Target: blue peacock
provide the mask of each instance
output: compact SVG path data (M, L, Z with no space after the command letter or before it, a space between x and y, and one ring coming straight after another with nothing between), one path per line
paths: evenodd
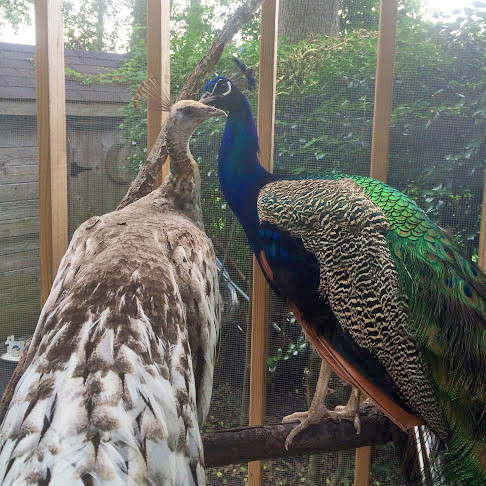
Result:
M288 416L287 421L300 421L289 437L288 443L297 432L324 417L343 416L354 420L359 431L359 393L353 391L349 403L332 412L323 405L331 368L343 379L368 395L403 431L422 424L435 434L442 451L431 482L437 485L455 481L472 486L484 486L486 482L486 274L462 255L456 242L427 216L410 198L390 186L369 177L334 175L294 180L267 172L258 161L259 144L250 104L239 88L229 78L217 77L206 85L201 101L227 111L228 116L219 153L218 170L222 192L244 229L250 246L271 287L286 299L309 340L324 360L317 389L309 411Z

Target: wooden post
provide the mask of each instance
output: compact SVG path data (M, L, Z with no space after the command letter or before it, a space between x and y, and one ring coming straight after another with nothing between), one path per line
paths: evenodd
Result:
M381 0L378 42L378 51L376 75L373 129L371 160L371 177L382 181L386 181L388 169L388 155L391 113L392 107L393 83L395 52L398 0Z
M376 74L374 109L370 176L386 183L388 168L388 158L390 127L392 108L393 84L398 4L398 0L381 0L378 41L378 50ZM363 447L356 450L355 465L354 486L369 486L370 480L372 447Z
M155 88L157 95L148 96L148 109L147 138L148 154L152 148L168 115L168 112L161 112L158 101L161 92L170 97L170 0L147 0L147 76L153 88ZM154 187L155 188L160 186L164 178L169 172L169 162L167 159L158 175Z
M278 16L279 0L266 0L262 6L260 52L258 111L258 132L260 140L260 163L269 171L273 171L274 131L277 57ZM264 425L266 394L266 361L268 328L269 288L255 258L253 258L252 324L251 343L250 397L249 416L250 425ZM255 461L248 464L248 486L261 486L263 482L263 461Z
M486 270L486 170L485 175L483 189L482 210L481 214L480 233L479 245L478 254L478 263L480 267L484 270Z
M41 291L42 306L49 295L58 267L67 247L67 193L65 87L62 0L35 0L36 52L35 56L37 111L37 135L39 167L40 253Z

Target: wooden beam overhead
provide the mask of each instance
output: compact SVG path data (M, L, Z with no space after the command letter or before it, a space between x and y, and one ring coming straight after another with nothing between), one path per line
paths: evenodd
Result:
M277 57L278 21L279 0L267 0L262 4L261 26L258 107L258 133L260 141L260 162L266 170L273 171L273 166L275 108ZM251 347L250 394L249 419L249 425L264 425L266 394L266 361L268 328L269 288L255 258L253 258L252 324ZM261 486L263 482L263 461L255 461L248 464L248 486Z
M161 93L170 96L170 0L147 0L147 77L156 94L148 97L148 128L147 136L148 152L149 154L169 113L160 111L160 105L159 101ZM169 172L169 164L167 160L161 170L156 180L154 188L159 187L165 177Z
M36 50L35 60L36 70L37 124L37 135L39 166L40 253L41 291L42 305L49 295L58 267L67 247L67 188L65 88L62 0L35 0Z

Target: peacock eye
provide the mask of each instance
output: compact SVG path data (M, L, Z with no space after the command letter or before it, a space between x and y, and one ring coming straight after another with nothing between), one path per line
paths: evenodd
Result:
M191 107L185 107L183 111L184 115L191 116L195 114L195 110Z
M222 95L225 96L231 92L231 85L228 81L224 80L222 80L218 82L216 89L217 92Z

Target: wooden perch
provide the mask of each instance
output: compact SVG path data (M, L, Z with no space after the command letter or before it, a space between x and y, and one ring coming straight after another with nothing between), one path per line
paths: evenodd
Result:
M332 419L328 419L322 424L310 426L295 437L294 441L288 451L284 445L287 436L296 424L283 424L264 426L254 426L231 429L203 435L203 442L206 467L214 467L232 464L245 463L256 460L270 459L322 452L327 452L358 448L364 446L384 444L391 441L397 432L396 428L371 402L365 402L361 408L361 434L356 434L353 422L346 420L339 421Z
M177 100L196 98L203 82L220 59L225 48L237 33L252 17L264 0L249 0L236 10L232 17L228 20L208 51L201 59L187 80ZM145 163L132 183L127 193L116 209L121 209L151 192L157 175L167 158L167 151L164 138L161 131Z

